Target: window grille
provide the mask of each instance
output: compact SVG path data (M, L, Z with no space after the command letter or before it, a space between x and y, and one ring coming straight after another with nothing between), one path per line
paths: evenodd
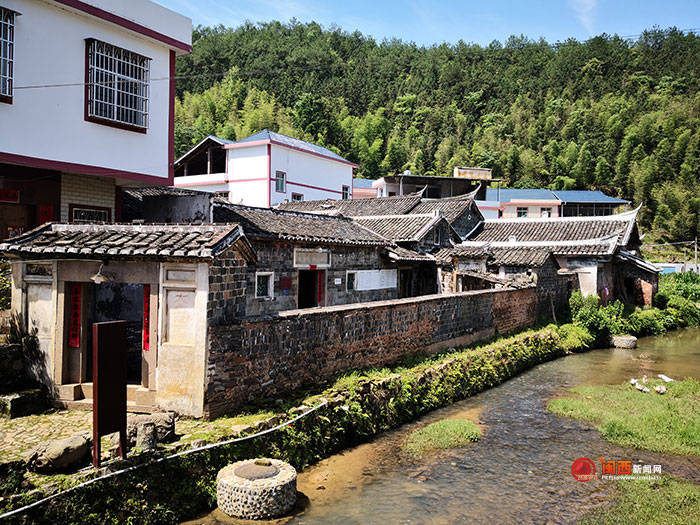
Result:
M344 200L348 200L350 197L350 190L349 186L343 185L342 188L342 199Z
M524 218L528 217L528 208L526 207L517 207L516 213L518 218Z
M256 288L255 297L272 297L273 293L272 283L273 273L256 273Z
M0 6L0 96L7 97L12 97L13 91L14 48L14 40L15 12Z
M296 193L292 193L291 200L294 201L303 201L303 194Z
M149 99L150 59L140 55L97 40L88 40L88 116L95 118L145 129L148 127L148 103Z

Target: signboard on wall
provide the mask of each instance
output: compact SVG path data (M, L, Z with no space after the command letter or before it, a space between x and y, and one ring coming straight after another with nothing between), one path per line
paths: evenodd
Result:
M357 290L371 290L397 288L398 274L396 269L387 269L385 270L359 270L355 273L357 274L355 288Z

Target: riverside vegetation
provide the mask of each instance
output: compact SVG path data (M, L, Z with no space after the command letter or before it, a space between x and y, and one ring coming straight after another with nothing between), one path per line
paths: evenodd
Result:
M467 419L448 419L439 421L417 430L411 433L406 439L403 446L403 450L409 455L415 457L420 457L432 451L460 447L479 440L481 433L476 424Z
M601 339L600 333L610 333L613 323L626 322L625 329L631 327L630 320L649 315L666 319L659 325L665 329L695 323L682 318L684 312L696 320L700 318L697 306L691 302L681 309L671 306L675 293L670 293L666 306L611 314L608 307L594 307L591 300L572 299L572 323L559 326L551 325L500 338L468 348L430 356L413 355L392 367L351 372L340 377L322 392L316 391L301 399L303 408L313 406L325 399L327 404L294 424L252 439L205 450L159 463L151 463L138 470L110 478L66 494L11 520L20 523L94 522L115 523L129 520L142 523L168 523L195 517L215 506L215 479L218 471L231 462L250 457L263 456L284 459L299 469L350 446L363 442L381 432L395 428L428 412L490 388L540 363L591 348ZM39 499L42 493L31 493L9 500L0 500L0 510L5 511ZM602 320L589 328L581 313L583 306ZM283 420L293 418L302 408L298 407L278 416ZM668 284L662 284L662 290L668 291ZM16 474L11 483L19 483Z

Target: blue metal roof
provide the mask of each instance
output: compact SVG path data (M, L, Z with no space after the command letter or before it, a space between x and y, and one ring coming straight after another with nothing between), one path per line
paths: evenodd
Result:
M372 184L374 181L373 179L353 178L353 187L356 188L361 188L372 189Z
M234 144L242 144L248 142L252 142L264 140L270 140L284 145L322 155L345 162L350 162L329 149L298 139L265 129L252 135L238 141Z
M607 204L616 204L621 205L630 203L630 201L609 196L598 190L554 190L553 192L562 202L569 203L584 203Z
M545 189L523 189L501 188L500 190L496 188L487 188L486 193L486 200L491 201L497 201L502 203L514 200L558 200L552 191Z

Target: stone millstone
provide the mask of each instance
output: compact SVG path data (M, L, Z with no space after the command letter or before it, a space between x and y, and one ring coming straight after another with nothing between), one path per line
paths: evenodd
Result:
M290 465L279 460L269 459L264 462L253 460L240 461L232 464L219 471L217 478L217 502L220 510L229 516L241 519L269 519L283 516L295 506L297 494L296 485L297 474L295 469Z
M260 465L253 463L247 463L240 466L235 470L235 474L240 477L245 478L249 480L253 480L269 478L276 476L279 472L279 468L273 465Z

